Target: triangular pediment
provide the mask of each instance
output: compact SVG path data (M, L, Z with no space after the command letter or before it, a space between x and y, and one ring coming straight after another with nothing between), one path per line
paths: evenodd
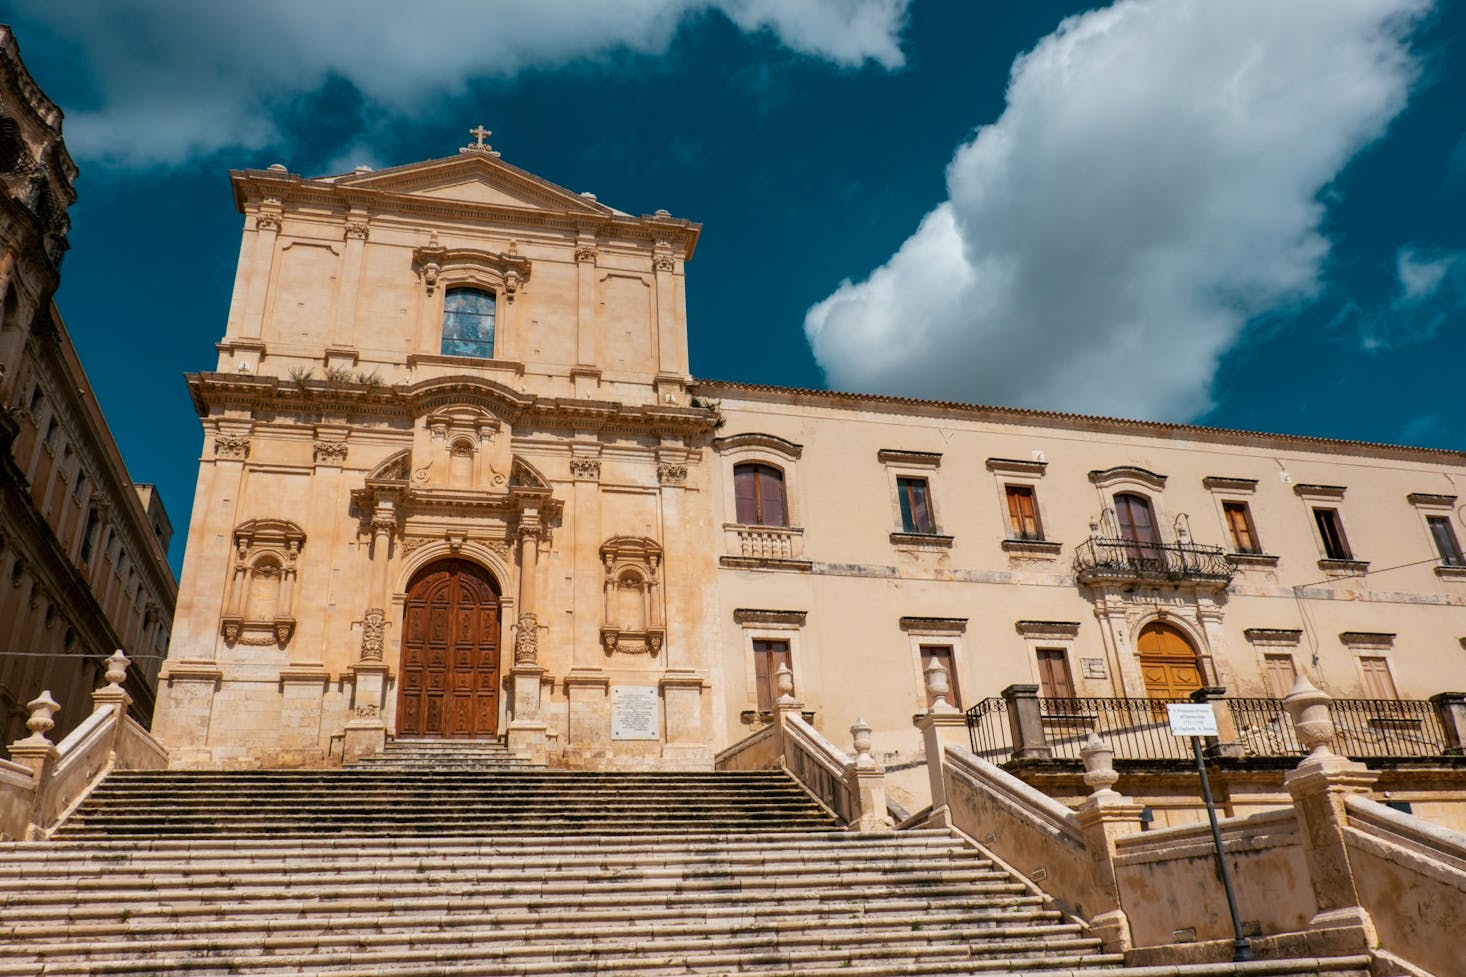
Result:
M468 204L603 215L618 213L611 208L529 173L488 154L466 153L459 155L363 173L355 173L333 178L331 182L339 187Z

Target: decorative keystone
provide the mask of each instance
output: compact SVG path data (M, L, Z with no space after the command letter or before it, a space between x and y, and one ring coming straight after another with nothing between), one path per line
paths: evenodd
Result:
M41 695L27 704L31 714L26 724L32 735L15 745L53 746L45 734L55 726L54 715L61 707L48 691L42 691Z
M872 726L861 717L857 717L850 730L856 755L855 762L857 767L872 767L877 764L871 753L872 747Z
M935 713L952 711L954 709L947 700L947 696L950 692L950 679L948 671L937 659L933 658L924 670L924 676L927 693L933 700L929 711Z
M1329 709L1331 698L1327 693L1315 687L1304 674L1299 674L1294 686L1284 701L1284 707L1292 720L1300 741L1310 752L1310 756L1328 756L1334 753L1331 747L1335 733Z
M1095 732L1090 732L1080 752L1085 769L1083 777L1085 784L1091 788L1092 794L1112 793L1112 788L1119 778L1113 763L1113 750L1109 744Z
M791 703L795 701L793 697L794 687L793 675L787 664L781 663L775 672L774 678L779 702L784 703Z

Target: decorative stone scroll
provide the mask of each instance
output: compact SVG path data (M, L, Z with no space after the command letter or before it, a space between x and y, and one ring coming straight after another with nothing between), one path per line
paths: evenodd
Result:
M599 459L593 458L582 458L572 457L569 463L569 467L572 477L578 480L589 480L594 481L599 479L601 470L601 463Z
M360 655L362 661L382 661L384 651L385 614L383 608L373 607L365 610L362 622L362 637Z
M653 259L654 270L664 272L672 272L675 268L675 260L673 256L664 254L656 255Z
M340 465L344 463L347 456L348 446L345 441L325 440L317 440L314 444L314 461L318 464L324 464Z
M599 253L598 248L591 246L581 246L576 248L575 254L575 258L578 263L596 263Z
M658 479L660 484L667 485L685 485L688 475L688 467L684 464L663 463L658 465Z

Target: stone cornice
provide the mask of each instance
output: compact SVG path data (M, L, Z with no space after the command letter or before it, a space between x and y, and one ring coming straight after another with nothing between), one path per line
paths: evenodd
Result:
M1254 493L1258 483L1257 479L1211 475L1203 478L1203 487L1213 491L1222 491L1236 493Z
M1015 459L991 457L986 460L986 467L988 471L999 474L1041 476L1045 473L1048 466L1046 461L1027 459Z
M731 449L751 447L765 449L782 455L792 460L798 460L802 455L803 446L774 435L756 432L747 432L713 439L712 445L715 450L721 452Z
M1428 448L1280 433L1273 433L1011 407L867 393L820 390L695 377L688 389L697 396L725 398L731 410L739 399L753 402L783 404L839 411L871 411L891 415L923 417L937 416L1016 427L1032 427L1038 422L1073 431L1134 436L1164 437L1170 440L1191 439L1202 442L1339 455L1362 455L1466 466L1466 451Z
M804 626L809 612L801 610L764 609L748 608L736 608L733 612L734 622L740 624L769 624L789 626Z
M1024 637L1041 638L1073 638L1077 636L1081 622L1050 621L1040 620L1018 620L1015 625L1016 632Z
M904 632L922 634L956 634L965 633L968 622L968 618L927 617L922 616L902 616L898 622L900 627Z
M936 469L940 467L942 455L940 452L933 452L897 449L879 449L877 454L878 460L882 464Z
M1407 502L1416 507L1450 509L1455 507L1458 497L1454 495L1423 493L1408 493Z
M1304 499L1327 500L1339 501L1345 497L1346 487L1342 486L1305 483L1294 484L1293 490L1296 496Z
M465 375L442 377L389 387L352 383L333 384L325 381L296 382L280 378L219 373L191 373L185 375L196 412L206 419L217 408L315 413L337 413L351 416L411 418L445 407L465 404L480 406L505 423L545 429L569 429L585 432L656 432L698 441L712 434L717 420L713 411L696 408L655 405L631 405L614 402L526 396L490 379Z
M1158 491L1164 489L1168 477L1138 466L1130 465L1121 465L1102 470L1093 470L1088 473L1089 480L1098 487L1105 488L1124 482L1137 482Z
M1286 647L1296 646L1301 642L1302 629L1264 628L1248 628L1243 631L1245 639L1255 645L1264 645Z

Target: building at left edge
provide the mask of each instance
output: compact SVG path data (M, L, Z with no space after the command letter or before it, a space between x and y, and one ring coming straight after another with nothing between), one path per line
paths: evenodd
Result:
M62 111L42 92L24 67L13 32L0 24L0 286L0 608L0 744L24 736L28 700L43 688L62 704L55 733L62 737L88 716L91 691L100 684L105 656L124 647L135 663L126 681L135 719L150 723L159 669L171 629L178 586L165 557L173 529L155 488L132 481L53 300L66 250L77 169L62 141Z

